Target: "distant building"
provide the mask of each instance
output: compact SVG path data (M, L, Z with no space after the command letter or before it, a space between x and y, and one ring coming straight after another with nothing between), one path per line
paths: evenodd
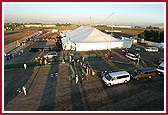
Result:
M128 26L116 25L107 25L107 27L111 27L120 28L133 28L135 26Z
M24 26L28 28L31 27L56 27L56 25L43 24L29 24L27 25Z
M163 26L159 26L159 29L163 29L165 27Z
M63 33L73 31L71 30L62 30Z
M115 30L111 31L113 30L105 30L105 32L109 33L114 32L116 32L119 33L123 31Z
M103 24L94 24L94 26L106 26Z
M53 28L52 33L58 32L58 29L54 29Z
M56 27L56 25L42 25L42 27Z
M43 33L43 31L39 31L39 33Z
M28 28L31 27L42 27L42 25L40 24L30 24L26 25L23 25Z

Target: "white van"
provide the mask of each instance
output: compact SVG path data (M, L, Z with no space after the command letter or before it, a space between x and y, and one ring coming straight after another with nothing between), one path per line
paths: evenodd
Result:
M157 70L159 75L160 74L164 75L164 62L162 62L158 67Z
M105 76L102 77L102 79L107 86L108 86L124 83L128 83L126 82L130 81L130 74L126 71L118 71L120 72L115 72L109 73Z

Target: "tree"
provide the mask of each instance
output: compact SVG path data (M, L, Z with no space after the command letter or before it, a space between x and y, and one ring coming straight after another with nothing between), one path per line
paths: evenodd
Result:
M159 42L164 42L164 33L162 30L161 32L152 30L143 30L145 31L141 33L137 36L140 38L142 38L148 41L156 42L161 43Z
M145 36L145 32L143 32L139 34L138 35L139 38L143 38L144 40Z

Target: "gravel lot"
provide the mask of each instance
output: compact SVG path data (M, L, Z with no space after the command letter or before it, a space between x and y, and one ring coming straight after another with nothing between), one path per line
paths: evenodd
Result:
M25 70L21 68L4 69L4 110L7 111L164 111L164 76L158 75L155 76L150 79L144 79L136 80L132 79L126 84L122 84L110 87L107 87L98 76L98 73L94 76L89 75L89 79L82 81L81 76L82 73L78 63L73 67L79 76L79 81L77 85L74 80L69 80L69 76L72 76L72 72L68 63L62 64L41 66L29 67ZM110 51L112 58L106 61L103 56L106 51L94 51L88 53L95 53L102 56L102 60L89 62L90 67L96 72L105 70L112 71L126 70L126 71L130 72L137 68L136 64L132 61L126 58L119 49ZM141 56L148 67L149 66L155 67L158 66L157 60L162 57L164 57L164 50L160 49L159 53L148 53L143 50L144 45L138 43L137 47L141 46ZM10 64L14 63L27 62L31 62L35 56L42 55L42 53L36 52L28 52L29 46L23 55L11 60ZM24 97L23 93L19 94L16 93L17 88L24 86L22 85L27 85L28 95ZM43 47L46 45L52 44L54 42L37 42L31 47L38 46ZM76 52L75 54L79 56L89 54L86 52ZM63 52L59 52L59 58L63 58ZM52 73L54 77L51 77Z

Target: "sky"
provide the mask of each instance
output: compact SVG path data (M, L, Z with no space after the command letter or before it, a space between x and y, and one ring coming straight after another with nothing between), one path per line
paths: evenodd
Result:
M164 4L157 3L153 4L152 3L144 4L140 3L136 4L132 3L131 4L111 3L83 3L85 4L77 3L64 3L66 4L60 3L41 3L43 4L36 3L16 4L7 3L9 4L4 4L4 21L5 23L10 22L33 23L43 23L52 24L61 23L82 24L95 24L126 25L134 25L141 26L152 25L163 24L164 22Z

